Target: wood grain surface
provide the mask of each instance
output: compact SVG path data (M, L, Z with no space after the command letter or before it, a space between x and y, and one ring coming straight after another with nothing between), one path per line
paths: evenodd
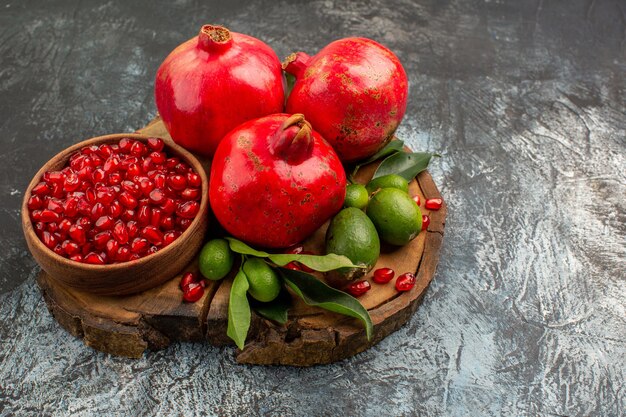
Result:
M420 197L423 213L432 216L429 228L408 244L400 248L384 246L374 268L391 267L399 275L405 272L416 272L416 285L412 290L402 293L396 292L394 281L381 285L371 282L373 288L358 300L370 313L374 326L373 338L368 341L360 323L355 319L306 305L300 298L294 296L288 322L282 326L254 314L246 345L237 355L237 360L242 363L271 365L276 364L303 366L334 362L356 354L378 342L406 322L419 304L435 273L445 224L446 206L437 211L429 211L423 208L426 199L441 197L430 175L425 171L409 184L409 194ZM50 311L62 326L89 346L110 354L138 358L148 349L157 350L166 347L173 341L206 341L217 346L233 344L226 335L229 294L234 272L222 281L210 281L203 297L197 303L184 303L178 284L183 273L187 271L198 272L197 257L181 272L163 284L142 293L121 297L101 296L70 288L53 279L44 271L38 276L38 282ZM322 255L328 222L304 242L305 249ZM157 119L138 132L144 135L162 137L167 143L172 141L162 122ZM356 181L365 184L372 176L377 164L369 164L357 174ZM319 279L324 279L323 274L317 274Z

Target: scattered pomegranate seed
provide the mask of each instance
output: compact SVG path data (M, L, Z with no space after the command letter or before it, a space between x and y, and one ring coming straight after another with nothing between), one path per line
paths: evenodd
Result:
M301 245L298 245L294 246L289 247L286 252L288 254L300 254L304 251L304 247Z
M192 223L199 210L201 195L201 177L187 164L176 157L169 157L164 149L166 144L160 139L154 137L144 142L125 137L117 143L85 147L72 154L67 165L60 170L45 172L38 183L31 190L31 195L27 203L35 232L46 246L60 255L75 261L96 264L132 261L156 252L176 240Z
M426 209L435 211L440 209L442 205L443 202L441 198L436 198L432 199L427 199L425 202L425 207Z
M352 296L357 297L361 296L371 289L371 287L370 283L366 280L362 280L353 283L348 286L346 290L348 290L346 291L352 295Z
M416 281L415 274L408 272L399 276L396 280L395 286L397 291L408 291L412 289L415 285Z
M197 275L191 272L186 272L182 277L179 285L182 291L183 290L184 291L190 284L199 282L198 281L198 279Z
M415 201L415 202L419 207L420 203L420 196L418 195L416 195L412 197L413 201Z
M430 222L430 217L427 215L422 215L422 226L421 230L427 230L429 226Z
M284 267L288 269L300 271L301 269L300 265L298 262L292 261L285 265Z
M204 287L198 283L192 283L187 286L185 291L183 293L183 300L186 302L192 303L196 302L201 299L204 294Z
M391 281L393 278L395 274L394 270L390 268L379 268L374 271L373 277L373 281L376 283L381 284L385 284Z

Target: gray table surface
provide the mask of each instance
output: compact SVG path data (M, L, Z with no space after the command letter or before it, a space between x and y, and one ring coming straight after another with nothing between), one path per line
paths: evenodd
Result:
M339 2L319 1L200 2L196 1L5 1L0 2L0 357L0 416L23 415L445 415L461 416L520 415L624 415L626 354L626 128L625 79L626 5L621 1L461 0ZM132 131L154 118L153 78L159 64L173 47L194 35L203 23L219 23L263 39L282 57L297 49L314 53L333 39L356 34L376 39L397 52L410 78L409 106L398 133L414 149L441 153L430 169L450 207L439 269L421 307L407 325L368 351L340 363L306 369L240 366L233 361L233 349L181 343L134 361L94 352L62 330L49 314L34 281L38 270L22 239L18 207L29 179L50 156L80 139L101 134Z

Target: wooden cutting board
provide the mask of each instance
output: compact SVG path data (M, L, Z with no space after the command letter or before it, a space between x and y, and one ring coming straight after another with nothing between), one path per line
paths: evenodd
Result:
M395 279L381 286L370 279L372 289L358 300L368 309L374 325L373 339L368 341L361 323L355 319L306 305L296 296L287 324L279 325L254 314L245 349L236 353L237 360L242 363L305 366L334 362L354 355L367 349L403 325L415 311L435 273L445 225L446 205L434 213L424 209L425 198L442 198L429 173L425 171L409 184L410 194L420 196L422 213L431 216L430 227L407 245L400 248L383 247L375 269L388 266L399 274L406 272L416 272L417 283L411 291L399 293L395 290ZM49 310L62 327L91 347L110 354L135 358L141 357L145 351L166 348L172 341L206 341L214 345L234 345L226 335L228 302L232 275L221 281L209 281L203 299L191 304L182 302L182 291L178 288L182 272L198 271L196 259L181 272L163 285L138 294L121 297L97 296L62 286L42 271L37 280ZM305 242L304 248L323 255L326 224ZM157 119L137 132L171 140L162 122ZM357 182L366 183L373 175L375 164L362 168L357 177ZM209 161L204 161L205 168L209 169Z

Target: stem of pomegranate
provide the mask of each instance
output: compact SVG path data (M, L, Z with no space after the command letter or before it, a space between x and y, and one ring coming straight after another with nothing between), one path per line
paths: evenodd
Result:
M309 55L304 52L298 52L290 54L283 62L282 65L283 70L288 73L298 78L306 68L311 58Z
M203 50L207 52L220 52L230 47L232 43L232 36L229 30L223 26L211 25L203 25L198 36L198 46Z
M311 155L313 148L312 128L309 122L305 120L303 114L294 114L284 121L282 125L277 130L272 145L272 149L273 153L291 164L299 164Z

